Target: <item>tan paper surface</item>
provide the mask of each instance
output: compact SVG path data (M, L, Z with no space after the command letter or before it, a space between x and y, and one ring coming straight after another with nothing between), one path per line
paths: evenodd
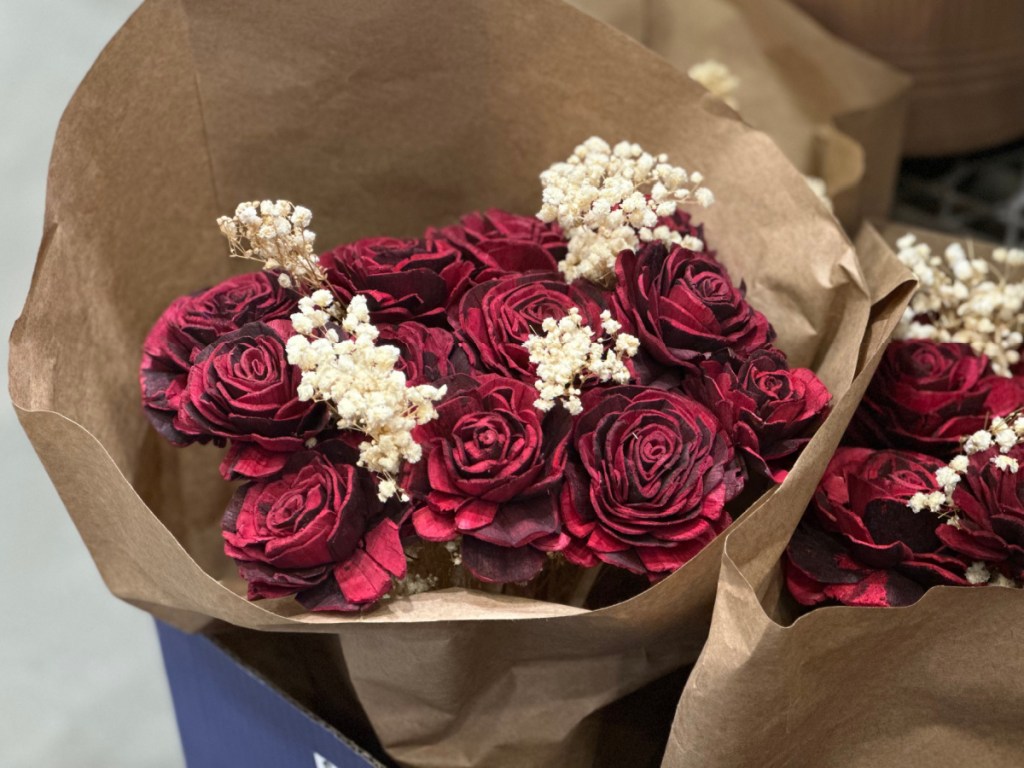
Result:
M218 525L230 488L216 475L216 450L170 448L150 429L140 409L137 380L140 346L150 325L171 300L245 267L228 259L214 220L241 200L284 197L312 208L320 246L369 235L408 235L490 205L529 214L539 206L538 173L590 135L633 140L705 175L719 202L700 217L724 262L774 324L792 363L816 369L841 404L848 397L871 314L894 320L899 306L871 307L870 294L904 274L889 260L866 282L851 244L774 144L665 62L622 35L554 0L304 1L283 4L262 0L148 0L108 46L70 103L57 134L49 180L45 231L30 294L11 338L10 389L19 416L112 593L180 627L195 631L212 619L266 631L326 633L340 640L350 680L381 742L400 763L411 766L584 766L592 763L599 708L696 659L708 630L723 540L636 599L598 611L455 590L395 600L362 617L309 614L291 600L250 603L221 548ZM814 488L845 408L840 406L777 494L761 501L759 520L784 515L788 496ZM617 88L625 71L639 78L643 89Z
M825 607L790 621L778 560L810 499L802 497L769 521L755 511L727 539L710 638L684 690L663 764L663 768L721 768L744 765L785 768L875 768L880 765L931 768L970 766L1007 768L1024 764L1019 712L1024 703L1024 658L1019 645L1024 633L1024 593L1008 589L933 588L913 606L898 608ZM863 390L883 348L875 342L892 331L892 319L877 320L872 337L876 350L852 389ZM935 247L943 247L953 238L892 223L883 230L890 244L909 230L921 235ZM976 244L977 253L986 254L991 248Z
M963 154L1002 144L1024 137L1024 3L1014 0L819 0L791 0L833 33L909 74L914 80L909 92L904 150L909 155Z
M735 93L743 119L772 137L787 156L802 172L824 178L836 214L849 232L856 232L863 217L888 215L899 162L908 78L889 66L839 40L785 0L569 0L579 8L637 38L684 72L695 63L714 58L727 66L741 81Z

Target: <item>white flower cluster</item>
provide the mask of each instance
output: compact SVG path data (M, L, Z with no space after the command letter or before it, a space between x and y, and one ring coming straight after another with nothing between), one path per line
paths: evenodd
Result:
M688 69L687 73L689 77L700 84L712 94L720 99L734 110L739 111L739 104L734 94L740 84L740 80L731 71L727 66L713 59L709 59L695 64Z
M677 243L696 252L705 246L697 237L685 236L658 223L658 219L676 214L678 204L692 202L707 208L715 200L711 191L701 185L704 177L696 172L689 174L683 169L669 164L667 155L652 156L635 143L620 142L613 148L599 137L592 137L576 148L572 156L564 162L554 164L540 175L543 186L542 207L536 216L544 222L559 222L568 241L567 257L558 265L568 282L582 277L606 288L614 284L616 258L622 250L634 250L643 242Z
M382 476L377 487L382 501L397 495L407 500L395 479L403 462L415 463L420 460L423 451L412 435L413 428L437 417L433 403L445 396L446 387L407 386L404 373L394 369L400 353L397 347L387 345L377 346L378 329L371 324L366 298L361 296L352 297L340 327L348 337L342 339L338 329L331 321L333 295L323 288L299 300L299 311L290 318L297 334L289 338L286 348L289 362L303 371L297 397L303 401L315 400L329 403L337 428L355 430L370 437L360 445L359 464Z
M271 201L240 202L233 217L221 216L217 221L219 228L228 240L232 256L261 262L266 270L279 269L283 271L278 280L286 287L293 287L294 280L314 289L322 286L326 277L313 250L315 233L307 229L312 217L310 210L285 200Z
M1024 250L997 248L992 255L993 265L983 259L971 257L958 242L950 245L942 256L933 253L928 245L917 241L914 235L909 233L897 241L898 258L918 276L920 284L895 334L896 338L968 343L976 353L986 355L991 361L993 372L1003 376L1011 376L1010 367L1019 362L1024 336L1024 274L1010 280L1013 271L1024 266Z
M976 561L971 564L966 570L965 576L967 581L972 585L987 584L990 586L998 586L1016 588L1021 586L997 571L993 573L984 562Z
M1024 444L1024 414L1018 412L1007 417L994 417L987 430L980 430L969 436L963 442L963 453L956 456L947 465L936 471L935 478L939 490L928 493L921 492L914 494L907 504L916 513L924 511L932 512L946 519L949 524L959 526L960 519L953 496L957 486L970 467L970 456L994 449L999 450L990 460L991 464L1001 471L1017 474L1020 469L1018 459L1007 455L1017 444Z
M592 379L605 383L611 381L621 384L629 383L630 373L624 362L624 357L633 357L639 349L639 339L628 334L619 333L621 326L606 309L601 315L602 327L607 336L595 339L596 332L585 324L578 308L572 307L566 316L557 321L551 317L545 318L541 326L545 336L531 335L523 345L530 353L529 361L535 363L538 379L535 385L541 396L533 404L541 411L548 411L562 398L569 414L576 415L582 412L582 405L579 397L584 383Z

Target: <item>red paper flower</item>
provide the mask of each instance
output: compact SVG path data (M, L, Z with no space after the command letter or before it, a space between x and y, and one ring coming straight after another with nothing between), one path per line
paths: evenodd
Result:
M379 325L378 345L391 345L399 348L400 356L395 368L405 373L408 385L432 384L439 379L459 373L470 373L470 367L467 357L457 344L454 336L447 330L429 327L410 321L395 325Z
M404 577L406 561L395 522L382 516L373 477L355 467L356 454L344 445L328 444L322 450L293 453L279 478L243 484L234 495L222 523L226 554L237 562L240 575L249 583L249 599L276 598L295 595L310 610L357 610L372 605L391 589L391 577Z
M637 252L624 251L619 255L616 272L615 302L627 330L637 336L648 353L661 364L674 366L705 357L731 354L742 359L771 342L776 335L764 315L751 307L744 297L744 288L733 286L724 267L706 252L697 253L678 246L667 247L660 242L643 245Z
M295 311L298 295L281 287L273 273L255 272L232 277L205 291L176 299L164 312L153 327L144 342L140 376L143 407L152 424L163 437L173 444L182 445L195 441L196 436L180 433L173 425L193 356L220 336L235 330L250 322L286 319Z
M302 371L287 362L285 342L292 332L290 322L272 321L268 323L251 323L218 338L195 357L173 426L185 435L232 440L233 446L221 468L225 476L265 477L281 469L291 452L302 450L306 440L317 435L327 426L329 416L325 404L298 401L297 390Z
M513 377L532 384L535 380L534 367L523 344L531 334L544 334L540 327L547 316L561 320L573 306L579 308L584 323L596 332L601 333L602 296L599 290L587 283L579 282L569 285L558 273L531 273L526 275L514 275L480 284L468 290L451 316L451 321L464 348L477 369Z
M960 555L946 547L936 530L945 527L945 523L932 513L914 513L906 504L916 492L932 492L935 488L935 471L945 465L943 461L923 454L841 447L830 463L810 505L785 554L787 588L800 604L813 605L833 601L848 605L873 606L900 606L916 602L928 587L940 584L966 585L965 572L969 563Z
M845 440L850 445L924 452L949 459L956 451L961 437L984 428L989 412L986 403L990 387L997 383L990 371L987 357L975 355L969 345L916 340L891 342L849 427Z
M482 213L474 212L462 217L458 224L438 229L428 229L426 236L447 240L471 257L486 274L483 278L477 277L478 282L511 273L520 274L532 271L554 271L557 267L557 261L564 257L567 247L565 239L557 225L543 223L533 216L523 216L495 209Z
M579 459L569 463L562 498L567 531L575 538L565 556L583 566L595 565L598 560L656 579L673 572L694 556L732 521L724 505L741 491L744 482L731 442L712 413L695 401L676 393L650 388L629 386L593 390L583 396L585 411L576 424L573 441Z
M442 239L404 239L376 237L341 246L321 256L321 264L327 271L328 281L343 304L357 294L367 296L372 322L376 324L393 324L413 320L429 326L442 326L446 324L445 308L449 296L477 267L455 247Z
M484 374L473 378L458 376L446 381L449 395L437 405L438 418L416 429L415 437L424 448L424 458L412 467L404 485L413 500L412 522L418 535L429 541L451 541L462 535L462 563L475 577L488 582L520 582L535 577L545 563L545 552L563 546L558 499L572 421L561 407L544 414L534 408L535 388L504 377Z
M812 371L803 368L789 369L784 353L774 348L754 351L745 362L709 360L702 362L697 374L684 378L684 389L714 412L741 452L750 470L779 482L783 480L801 450L827 416L831 395Z

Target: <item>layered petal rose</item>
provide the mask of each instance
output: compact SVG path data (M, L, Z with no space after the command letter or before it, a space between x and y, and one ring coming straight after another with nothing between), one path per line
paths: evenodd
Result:
M144 343L140 374L143 407L152 424L161 435L173 444L182 445L195 441L196 436L185 435L173 427L193 356L220 336L235 330L250 322L286 319L295 311L298 297L294 292L280 287L274 273L256 272L233 277L207 290L176 299L162 314L149 333Z
M987 357L976 355L967 344L940 343L924 340L909 340L891 342L843 440L850 445L924 452L949 459L956 453L961 437L984 428L989 413L986 404L993 381Z
M830 602L866 606L901 606L916 602L928 587L941 584L965 585L968 560L945 545L936 531L946 525L936 515L914 512L906 505L914 493L934 491L934 473L946 462L923 454L842 447L832 459L804 517L787 548L785 559L787 586L798 602L807 606Z
M812 371L801 368L790 369L784 353L774 348L754 351L744 362L710 360L700 363L700 375L684 378L684 390L708 407L716 415L742 454L749 471L781 483L804 446L827 416L831 397L827 389Z
M534 367L523 344L530 335L543 334L541 326L545 318L552 317L557 320L567 315L570 308L575 307L579 309L584 322L597 332L601 329L602 296L600 291L589 283L579 282L567 284L561 275L553 272L512 275L475 286L466 293L449 318L464 349L476 368L533 383L535 379Z
M971 455L968 470L954 492L953 499L960 512L961 523L957 526L943 524L938 531L939 538L952 549L973 561L980 561L1018 583L1024 582L1024 475L1022 470L999 469L991 460L1001 455L997 448ZM1016 460L1019 467L1024 467L1024 445L1017 445L1006 454L1008 458Z
M545 552L563 547L558 495L566 460L571 419L562 407L543 414L533 406L536 396L535 388L505 377L484 374L473 378L458 376L441 382L448 385L448 395L437 405L438 419L418 427L414 435L424 450L423 459L410 467L404 485L413 502L412 522L418 535L429 541L453 541L461 535L463 564L472 575L485 582L521 582L537 576L546 561Z
M471 373L467 356L459 346L451 332L441 328L432 328L410 321L395 325L379 325L378 345L391 345L399 348L400 356L395 368L405 373L408 385L431 384L441 378L460 373Z
M576 459L569 462L562 498L566 529L574 539L565 552L568 560L587 567L601 561L656 579L666 576L693 557L732 522L724 505L741 491L744 479L731 442L715 416L698 402L673 392L650 388L628 386L594 390L584 395L584 413L577 421L573 438Z
M767 346L776 335L765 317L746 302L744 288L734 286L724 267L708 252L694 252L676 245L667 248L662 242L643 245L637 252L622 251L616 265L615 305L628 332L638 336L647 352L662 365L675 366L711 356L731 355L743 359L756 350Z
M291 456L281 474L274 479L250 482L237 489L221 522L226 554L236 561L240 575L248 582L248 599L277 598L294 595L308 609L352 611L371 606L391 589L391 577L404 577L406 561L395 522L382 516L373 477L355 467L356 453L347 446L331 442L318 451L302 451Z
M567 245L560 228L555 224L543 223L533 216L523 216L495 209L484 212L474 212L462 217L458 224L438 229L429 229L425 236L447 240L468 255L479 266L473 276L473 283L482 282L511 273L520 274L531 271L556 271L558 261L565 256Z
M289 453L301 450L306 440L315 436L328 426L329 415L325 404L299 400L296 394L302 371L288 363L284 344L292 332L291 324L285 321L250 323L235 331L224 335L195 355L174 425L184 435L232 441L232 448L221 468L227 478L239 474L251 477L267 476L283 467Z
M327 270L328 281L343 304L357 294L366 295L373 324L393 324L413 320L429 326L444 326L446 322L445 308L450 294L476 269L476 265L448 241L437 239L403 239L376 236L341 246L321 256L320 263Z

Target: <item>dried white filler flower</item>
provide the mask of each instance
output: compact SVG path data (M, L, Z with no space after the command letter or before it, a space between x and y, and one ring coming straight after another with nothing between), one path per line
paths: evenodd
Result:
M240 202L233 217L223 216L217 219L218 226L229 242L231 256L260 262L266 270L282 269L279 281L284 288L301 287L295 282L315 290L325 282L326 277L313 250L316 235L307 228L313 215L308 209L285 200L271 201Z
M542 325L545 336L531 335L523 345L530 354L529 361L536 364L537 381L535 385L540 395L533 405L542 411L548 411L561 399L570 414L577 415L583 411L580 396L584 383L589 380L596 380L603 383L613 381L619 384L629 383L630 373L623 358L635 356L639 348L639 339L628 334L619 333L621 326L606 309L601 315L602 329L607 337L596 338L596 332L584 323L578 308L572 307L566 316L557 321L553 317L544 318Z
M918 277L920 284L895 334L895 338L967 343L978 354L984 354L990 359L994 373L1009 377L1012 367L1019 362L1024 336L1024 251L998 248L992 254L993 264L972 256L958 243L951 244L940 257L927 244L919 242L913 234L909 233L897 240L898 258Z
M396 495L407 500L395 479L403 462L415 463L421 459L422 449L412 436L413 428L436 418L434 403L445 395L447 387L407 386L405 374L395 369L400 353L398 347L375 344L379 331L371 324L366 297L357 295L351 299L340 327L347 336L343 339L330 321L333 296L325 289L299 301L300 311L291 317L297 334L289 339L286 346L288 361L303 371L298 393L300 401L314 400L329 403L337 428L357 431L370 438L360 444L359 464L383 477L378 486L378 494L382 501Z
M554 164L540 175L543 186L542 206L536 217L545 222L559 222L568 241L567 257L558 264L568 283L580 277L607 288L614 284L616 258L621 251L638 249L640 243L657 241L683 245L692 250L703 250L703 242L691 236L687 238L658 221L676 214L679 203L694 203L706 208L715 201L712 192L702 185L703 176L669 164L667 155L652 156L635 143L619 142L613 149L603 139L592 137L576 148L572 156L564 162Z
M687 71L688 76L724 102L734 110L739 111L738 101L734 95L740 84L740 80L731 71L727 66L715 60L710 59L693 65Z

